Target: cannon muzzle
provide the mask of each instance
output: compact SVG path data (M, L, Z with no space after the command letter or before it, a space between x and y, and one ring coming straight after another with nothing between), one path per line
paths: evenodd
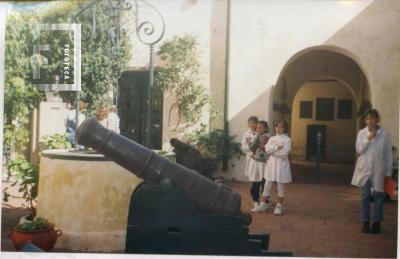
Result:
M178 164L174 163L143 146L135 142L104 127L93 118L87 118L77 130L76 137L78 143L96 150L117 163L144 180L149 183L158 184L164 179L169 179L175 185L183 189L195 208L201 211L206 212L232 216L238 216L242 218L244 223L248 225L251 221L251 215L242 213L240 209L241 198L239 193L233 191L223 184L218 184L192 170L186 168Z

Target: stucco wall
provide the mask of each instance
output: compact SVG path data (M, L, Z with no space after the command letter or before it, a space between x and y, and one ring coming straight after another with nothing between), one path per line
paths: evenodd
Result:
M399 94L399 85L400 53L399 49L400 43L400 1L390 0L345 2L341 1L250 1L232 0L231 7L231 37L229 91L229 125L230 133L240 136L246 129L246 121L249 115L257 115L264 119L270 120L272 86L276 84L280 74L287 61L295 54L307 48L318 46L331 46L343 49L349 57L359 64L366 76L371 89L372 103L382 114L382 126L386 128L391 135L393 145L398 146L399 136L398 130L399 118L398 100ZM244 180L243 171L244 158L228 175L240 180Z
M160 42L155 47L155 52L162 43L167 40L171 40L175 35L182 36L188 34L196 37L200 45L199 52L201 63L201 69L200 67L202 81L200 82L209 92L210 88L210 36L212 4L211 0L194 1L192 0L176 0L172 1L158 0L147 1L156 7L163 16L165 27L165 34ZM140 42L135 31L133 16L132 12L123 19L129 21L124 27L129 35L133 45L133 52L128 65L128 69L148 69L149 61L149 47ZM170 92L164 92L162 144L164 149L168 149L170 138L180 135L180 129L175 129L177 118L177 111L173 112L169 124L169 112L170 108L175 101L175 99ZM153 11L147 7L141 5L139 13L139 23L147 19L154 22L156 30L161 27L160 21ZM205 109L201 119L202 123L209 124L209 114ZM160 67L164 65L160 60L156 58L155 65Z
M46 218L51 222L55 224L57 229L61 229L63 233L56 244L58 248L70 250L106 252L123 251L125 246L126 228L131 194L142 180L112 161L87 161L84 154L75 160L72 154L69 159L53 158L41 156L38 198L37 215ZM68 153L64 150L49 150L45 152L52 154Z
M355 58L363 67L371 88L372 105L381 113L381 124L389 133L394 146L399 147L399 110L400 68L400 2L393 0L380 0L374 2L366 8L357 16L326 41L326 43L342 47L355 54Z
M212 3L212 10L210 34L210 93L214 105L221 112L221 116L210 121L210 127L222 129L224 128L224 120L225 98L226 93L225 90L226 79L227 47L227 30L228 0L214 0Z
M50 136L56 134L62 134L66 132L66 118L69 111L67 108L65 103L59 102L41 102L39 106L38 137L38 142L46 135ZM51 123L51 126L48 124Z
M298 159L305 159L305 147L307 143L307 125L326 125L326 160L329 162L351 162L355 159L354 148L356 137L356 112L354 99L347 87L337 82L314 82L307 83L301 87L294 99L292 109L291 120L292 156L293 159L296 154ZM316 121L316 114L317 106L316 99L320 97L324 98L334 98L334 121ZM338 119L337 115L338 99L353 99L352 119ZM300 119L300 101L313 101L313 116L309 119Z

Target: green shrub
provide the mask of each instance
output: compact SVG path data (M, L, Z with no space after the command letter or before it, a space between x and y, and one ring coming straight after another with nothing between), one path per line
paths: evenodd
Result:
M39 218L35 218L31 221L28 221L21 224L17 225L16 229L20 231L25 231L44 230L48 228L52 225L46 220L46 219L38 217Z
M216 159L218 163L230 160L235 157L236 157L238 160L243 153L240 148L241 144L234 141L235 136L231 136L224 133L224 131L220 129L216 129L208 133L206 126L202 124L201 129L187 135L188 140L190 144L194 145L201 153L206 154ZM234 165L232 162L232 168ZM228 168L222 168L225 170Z
M50 135L52 136L47 135L43 137L39 144L41 144L42 145L44 149L67 149L71 148L71 143L67 140L67 136L65 132L64 134L58 134Z
M22 194L22 196L17 198L24 198L28 205L28 207L31 211L33 216L35 216L35 209L33 204L37 196L38 190L38 183L39 177L37 167L32 164L24 158L22 156L18 156L8 164L8 171L9 175L12 180L11 186L14 186L18 184L19 187L18 192ZM2 191L4 192L3 199L4 201L8 201L8 197L11 195L8 192L8 186Z

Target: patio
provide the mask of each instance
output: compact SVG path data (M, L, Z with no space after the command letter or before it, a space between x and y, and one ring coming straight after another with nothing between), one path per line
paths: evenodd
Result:
M386 202L384 206L384 220L382 224L382 233L378 235L362 234L360 230L361 225L359 217L360 211L360 196L358 188L336 184L315 184L307 182L306 171L297 168L299 181L288 185L286 189L286 195L284 207L284 214L276 217L272 212L262 213L252 213L253 221L250 227L250 233L270 233L270 251L292 251L294 256L323 257L370 257L395 258L397 251L397 201ZM2 205L2 239L1 246L2 251L14 251L11 242L7 237L20 216L24 215L26 210L18 207L20 202L16 199ZM250 184L235 182L226 183L242 195L242 210L248 212L252 206L248 190ZM320 182L328 181L326 174ZM54 250L58 252L69 252L58 250Z

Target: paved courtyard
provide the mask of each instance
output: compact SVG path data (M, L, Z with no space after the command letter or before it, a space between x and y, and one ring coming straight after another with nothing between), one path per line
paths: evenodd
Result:
M284 214L280 216L273 215L273 210L266 213L252 213L253 222L250 226L250 233L270 233L270 251L292 251L295 256L322 257L367 257L396 258L397 250L397 201L388 202L384 204L384 220L382 224L382 233L377 235L361 233L360 212L360 196L359 189L347 186L306 184L302 183L292 183L286 187L286 197L284 203ZM251 200L248 191L248 185L241 183L230 183L231 187L242 194L242 210L249 212L251 208Z
M335 174L326 169L321 178L321 184L315 184L313 177L308 167L294 166L293 175L294 183L287 185L284 206L284 214L276 217L271 211L266 213L252 213L253 221L250 227L250 233L270 233L270 251L292 251L294 256L321 257L366 257L397 258L397 215L398 207L397 200L384 203L384 220L382 224L382 233L377 235L367 234L362 234L360 230L361 226L360 219L360 194L358 188L348 186L350 170L343 170L340 174L338 169ZM18 200L11 203L3 203L2 210L2 233L1 250L6 251L14 251L10 240L7 236L20 217L26 213L26 209L19 208ZM251 208L251 202L248 183L229 182L226 184L242 194L242 211L249 212ZM275 193L273 188L273 200L275 200Z

